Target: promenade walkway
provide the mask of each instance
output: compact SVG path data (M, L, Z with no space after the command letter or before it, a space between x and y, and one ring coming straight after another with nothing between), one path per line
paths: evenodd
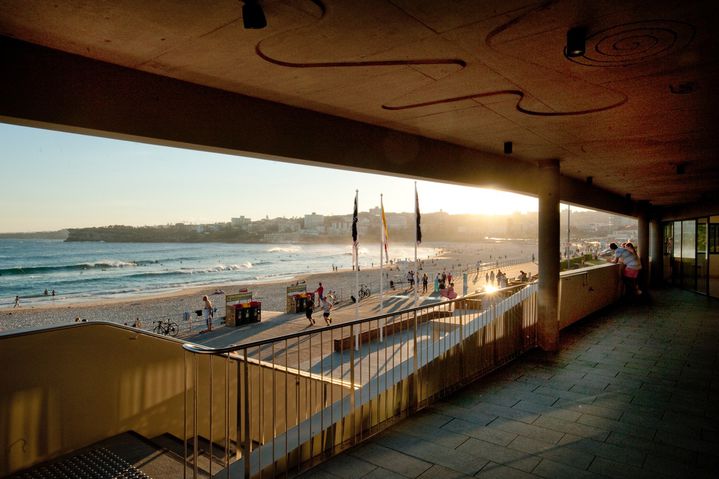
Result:
M467 477L496 478L600 478L715 477L719 466L719 301L680 290L661 290L637 304L618 305L575 324L561 332L561 351L557 354L532 353L361 444L303 474L302 478L458 478Z
M270 311L262 311L262 322L233 327L226 327L217 321L211 333L198 334L205 327L201 320L196 320L192 331L187 331L183 324L179 338L212 347L223 347L231 344L246 343L303 331L308 331L324 325L321 309L316 308L314 314L316 326L309 325L304 313L299 314ZM370 297L360 301L357 312L354 304L344 303L332 310L333 325L353 320L357 317L364 318L400 311L414 306L414 291L403 286L393 290L383 291L383 307L381 311L379 293L375 290ZM515 278L521 270L531 275L538 273L538 266L534 263L528 262L502 268L510 278ZM484 273L477 275L468 275L468 292L481 291L485 285ZM419 295L418 306L440 302L445 299L433 294ZM463 280L461 274L454 280L456 292L461 296L463 289ZM433 292L431 283L428 292Z

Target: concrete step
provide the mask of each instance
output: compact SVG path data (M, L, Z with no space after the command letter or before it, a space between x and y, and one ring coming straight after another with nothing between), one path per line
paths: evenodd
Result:
M10 478L17 479L57 479L72 477L104 479L169 479L183 476L183 463L178 458L148 441L143 437L133 432L128 432L104 440L15 474Z

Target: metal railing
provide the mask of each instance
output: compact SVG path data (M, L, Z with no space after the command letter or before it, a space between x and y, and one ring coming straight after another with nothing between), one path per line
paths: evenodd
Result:
M454 300L230 347L214 349L186 343L185 376L187 382L184 417L186 473L198 477L200 467L212 477L271 477L299 472L386 428L397 420L436 401L504 364L537 344L537 285L533 282L489 293L472 295Z

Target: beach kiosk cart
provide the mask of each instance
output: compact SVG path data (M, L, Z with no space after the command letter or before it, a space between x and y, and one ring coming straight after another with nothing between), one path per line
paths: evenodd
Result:
M239 293L226 295L226 318L225 320L226 326L237 326L244 324L252 323L261 321L261 302L252 300L252 292L241 292Z
M306 283L299 283L287 287L287 292L286 313L300 313L305 311L308 297L313 293L306 292Z

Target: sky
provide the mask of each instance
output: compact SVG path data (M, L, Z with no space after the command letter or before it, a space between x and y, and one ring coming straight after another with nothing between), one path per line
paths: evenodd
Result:
M299 217L312 212L327 215L352 214L355 190L359 190L359 211L366 211L379 205L381 193L386 212L414 212L414 180L404 178L301 165L66 133L0 123L0 166L2 186L0 190L0 233L13 232L52 231L64 228L102 226L118 224L138 226L174 223L203 223L226 222L233 217L244 216L256 220L266 217ZM418 181L417 185L421 213L442 211L452 214L508 214L514 212L537 211L537 198L492 190Z

